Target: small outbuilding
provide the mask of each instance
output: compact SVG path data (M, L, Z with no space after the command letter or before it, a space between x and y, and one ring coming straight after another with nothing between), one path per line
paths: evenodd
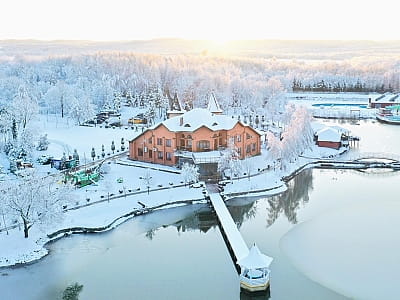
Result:
M341 146L342 133L338 130L334 128L330 127L325 127L317 132L316 135L317 145L320 147L326 147L330 148L339 149Z

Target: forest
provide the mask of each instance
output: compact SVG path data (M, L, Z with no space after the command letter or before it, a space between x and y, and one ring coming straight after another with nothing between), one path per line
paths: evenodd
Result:
M147 117L154 118L157 110L159 118L167 103L166 94L176 94L185 107L205 107L210 93L214 93L226 113L239 115L243 113L264 115L267 120L283 121L291 119L287 115L285 91L350 92L398 92L400 88L400 54L396 54L397 44L393 46L370 44L350 44L346 52L346 45L340 44L336 48L329 44L322 44L319 49L315 43L293 44L271 43L251 44L254 49L236 45L236 52L224 53L220 51L205 49L203 45L189 49L182 41L160 41L151 47L148 43L100 45L92 44L62 43L30 42L34 45L9 41L0 43L0 131L2 135L1 144L7 154L17 148L30 148L34 133L29 130L29 123L39 114L53 114L74 119L77 125L93 118L95 113L105 108L119 109L122 97L129 98L131 105L141 105L149 108ZM156 47L161 54L153 53ZM292 50L293 59L288 58Z

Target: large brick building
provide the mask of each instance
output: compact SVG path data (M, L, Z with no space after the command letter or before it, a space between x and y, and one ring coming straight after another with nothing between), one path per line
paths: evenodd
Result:
M196 154L202 153L204 159L207 159L207 155L203 155L207 152L208 158L220 156L220 150L227 147L230 142L234 145L238 153L239 159L260 154L261 149L260 140L260 134L253 128L237 120L224 115L212 113L209 109L196 108L181 115L170 118L148 129L138 136L129 142L129 159L173 166L180 164L180 159L186 159L189 157L193 157L194 164Z

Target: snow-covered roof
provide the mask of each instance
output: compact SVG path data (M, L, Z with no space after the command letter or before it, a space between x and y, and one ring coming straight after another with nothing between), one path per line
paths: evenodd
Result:
M238 120L227 116L221 115L216 115L212 114L209 110L200 108L196 108L180 116L177 116L166 120L161 123L169 130L175 132L193 132L201 127L205 126L211 130L215 131L220 130L229 130L233 128L238 122Z
M341 141L341 134L337 129L330 127L326 127L317 132L318 141L322 141L339 142Z
M255 243L250 250L248 255L237 262L240 266L249 269L264 268L268 268L274 259L261 253Z
M215 93L211 93L209 99L208 105L207 108L210 112L215 113L221 113L223 112L214 94Z

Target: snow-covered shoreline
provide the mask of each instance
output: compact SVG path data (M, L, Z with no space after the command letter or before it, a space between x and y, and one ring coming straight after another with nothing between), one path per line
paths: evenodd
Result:
M38 227L32 227L28 238L26 240L18 228L11 229L9 234L3 231L0 235L0 242L2 246L0 250L0 267L6 267L17 266L32 263L41 259L49 253L46 244L73 233L99 233L111 230L135 216L161 209L196 203L205 203L204 195L200 189L191 189L190 194L191 198L187 192L188 187L176 187L171 194L175 195L175 201L169 201L172 197L157 197L157 193L165 193L165 191L157 191L151 190L149 195L155 198L150 199L147 194L137 195L136 199L141 201L130 201L129 196L102 202L95 205L87 206L77 209L66 211L62 223L45 231L41 231ZM145 208L140 207L137 202L145 203ZM158 198L164 199L164 201L152 201Z
M115 228L126 221L138 215L158 209L205 202L205 194L201 188L191 188L187 186L177 185L166 188L158 188L151 189L149 194L144 192L127 195L121 195L114 199L98 201L96 204L66 211L63 222L42 232L37 226L31 229L29 238L25 239L18 228L11 229L8 235L4 232L0 232L0 267L6 267L17 266L36 262L48 254L47 244L72 233L104 232ZM269 196L283 193L287 188L285 178L290 178L292 174L297 174L298 170L308 166L313 167L312 163L318 161L321 155L315 158L299 158L296 162L289 164L289 168L285 171L270 169L244 178L236 179L225 185L223 194L226 200L245 195L256 196ZM342 152L335 150L330 150L334 155ZM148 167L154 168L154 164ZM140 166L141 169L146 166ZM161 172L153 170L153 172Z

